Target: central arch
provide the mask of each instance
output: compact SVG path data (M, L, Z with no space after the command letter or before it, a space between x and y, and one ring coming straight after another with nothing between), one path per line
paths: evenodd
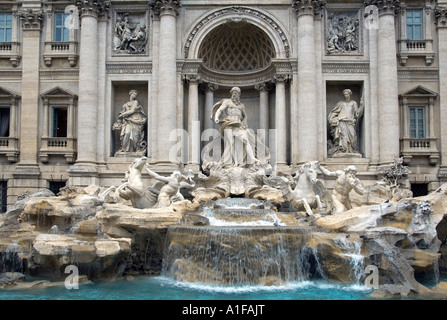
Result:
M245 22L257 27L265 33L271 41L275 51L275 58L282 59L288 58L291 50L289 38L285 32L280 22L275 19L271 15L260 10L247 7L226 7L228 8L218 9L204 15L198 21L189 31L184 42L183 53L185 59L199 59L199 51L203 41L212 30L218 26L230 22Z

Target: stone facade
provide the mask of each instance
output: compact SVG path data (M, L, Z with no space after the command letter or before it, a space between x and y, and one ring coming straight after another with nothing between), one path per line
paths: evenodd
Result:
M147 119L143 131L148 162L157 173L168 174L179 167L173 160L181 161L198 175L200 170L201 152L209 137L206 133L218 129L210 117L213 105L227 96L234 85L242 89L241 99L246 109L249 128L258 129L271 152L271 163L277 172L291 173L306 161L316 160L332 171L353 164L358 167L358 176L365 185L381 177L380 168L401 157L409 169L409 184L433 191L447 180L447 0L325 1L296 0L218 1L209 0L103 1L73 1L5 0L0 3L0 176L3 201L10 205L24 192L63 185L84 186L95 184L103 186L119 185L125 171L137 154L130 152L120 152L120 135L113 127L132 90L138 90L138 101ZM333 141L327 115L343 97L343 89L351 89L351 99L364 108L354 127L357 144L356 152L331 153ZM332 188L333 179L326 178L327 187Z

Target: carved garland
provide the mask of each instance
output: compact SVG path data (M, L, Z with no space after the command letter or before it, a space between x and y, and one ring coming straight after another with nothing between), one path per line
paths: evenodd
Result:
M190 33L186 41L184 48L184 57L188 58L190 46L194 38L197 34L206 24L215 19L222 16L236 13L240 15L244 14L254 16L261 19L265 22L275 30L281 40L283 44L287 59L290 55L290 47L289 43L285 34L275 21L268 17L264 14L254 9L244 7L234 6L232 7L223 9L212 13L208 15L196 24L194 28Z

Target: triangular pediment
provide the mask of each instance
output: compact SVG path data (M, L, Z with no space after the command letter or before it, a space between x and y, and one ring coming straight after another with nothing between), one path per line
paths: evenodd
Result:
M21 97L16 93L14 92L1 87L0 88L0 98L9 98L13 97L17 98Z
M418 86L400 95L403 97L436 97L439 95L438 94L422 86L418 85Z
M43 98L76 98L78 97L74 94L66 90L59 87L56 87L52 89L48 91L47 91L40 96Z

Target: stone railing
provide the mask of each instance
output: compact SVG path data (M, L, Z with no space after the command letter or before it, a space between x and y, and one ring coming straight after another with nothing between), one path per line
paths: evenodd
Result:
M0 137L0 155L5 155L7 158L9 162L16 162L18 161L19 149L18 138L6 137Z
M76 155L76 138L58 137L42 137L41 140L41 144L42 146L39 153L39 157L43 163L47 163L49 161L49 157L53 155L63 155L68 163L74 163Z
M78 46L77 42L45 42L45 48L43 56L45 63L49 68L52 64L52 59L57 58L64 58L68 59L70 66L74 67L76 64L78 56Z
M409 162L413 156L424 156L429 158L429 162L434 165L438 162L440 155L437 144L438 142L438 138L401 138L401 153L404 158L404 163L409 163Z
M399 52L398 52L400 64L404 66L406 64L408 57L413 56L421 56L425 58L426 66L431 65L434 59L435 54L433 50L433 40L409 40L403 39L399 41Z
M10 60L13 67L14 67L18 66L20 58L20 43L16 42L0 42L0 59L2 58L6 58Z

